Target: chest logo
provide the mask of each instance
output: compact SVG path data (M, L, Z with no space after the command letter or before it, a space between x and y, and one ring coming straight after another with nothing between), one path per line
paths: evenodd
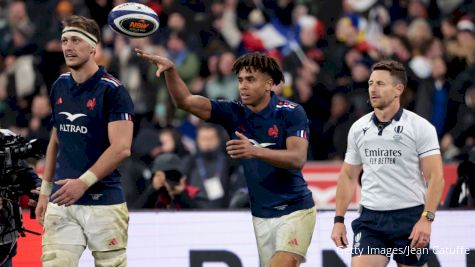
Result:
M94 99L89 99L86 104L86 106L89 110L93 110L96 105L96 98L92 98Z
M59 97L55 103L57 105L59 105L63 103L62 97Z
M59 114L65 115L67 120L71 121L72 122L78 118L81 117L88 116L86 115L81 113L73 114L72 114L68 112L60 112Z
M268 130L268 136L275 138L277 138L279 133L279 131L276 125L275 124L270 128Z
M249 140L254 146L258 147L263 148L273 145L277 144L275 143L259 143L255 140L253 139L249 139Z
M394 130L397 134L401 134L403 131L403 126L396 126L394 129Z

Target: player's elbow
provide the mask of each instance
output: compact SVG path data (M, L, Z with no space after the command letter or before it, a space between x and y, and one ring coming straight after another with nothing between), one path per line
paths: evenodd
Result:
M302 169L304 166L306 162L306 157L302 157L300 156L298 157L289 164L291 164L291 168L296 169Z
M131 146L126 144L119 144L116 146L115 153L117 158L121 160L123 160L129 157L130 157L131 153Z

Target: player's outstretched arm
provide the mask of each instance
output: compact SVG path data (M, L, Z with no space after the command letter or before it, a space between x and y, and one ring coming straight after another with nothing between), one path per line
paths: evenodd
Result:
M138 56L149 61L157 66L156 76L159 77L164 73L167 87L170 94L174 102L177 107L195 115L196 116L204 120L208 120L211 115L211 103L209 99L205 97L197 95L192 95L184 82L179 75L175 67L174 63L167 58L151 54L136 48L135 51Z
M343 162L338 181L336 195L336 211L335 215L344 217L355 191L358 179L362 169L361 165L353 165ZM332 232L331 237L335 244L339 247L346 247L348 243L345 224L344 223L335 223Z

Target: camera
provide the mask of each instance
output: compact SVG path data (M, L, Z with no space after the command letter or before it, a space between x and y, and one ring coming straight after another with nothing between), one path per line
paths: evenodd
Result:
M22 137L17 135L10 130L0 129L0 196L1 200L0 219L0 263L7 259L12 257L16 243L15 241L18 235L25 236L25 232L40 235L38 233L28 230L23 227L23 223L21 209L19 201L20 196L25 194L34 199L38 198L30 192L40 186L41 180L33 170L26 162L26 158L40 158L43 154L41 151L41 147L35 140L29 141ZM30 217L34 218L34 214L31 209Z

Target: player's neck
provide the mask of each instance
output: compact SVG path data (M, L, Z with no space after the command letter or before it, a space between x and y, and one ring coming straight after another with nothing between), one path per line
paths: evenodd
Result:
M71 69L71 73L73 78L76 83L80 84L85 82L86 81L96 73L99 68L97 64L94 60L90 60L84 64L81 68L77 69Z
M266 95L262 100L261 102L256 105L247 105L247 106L252 112L257 113L261 111L266 108L269 104L271 99L271 94L266 94Z
M387 107L382 109L376 108L374 109L375 115L381 123L382 122L386 122L392 119L399 110L400 108L400 104L398 101L394 101L392 104Z

